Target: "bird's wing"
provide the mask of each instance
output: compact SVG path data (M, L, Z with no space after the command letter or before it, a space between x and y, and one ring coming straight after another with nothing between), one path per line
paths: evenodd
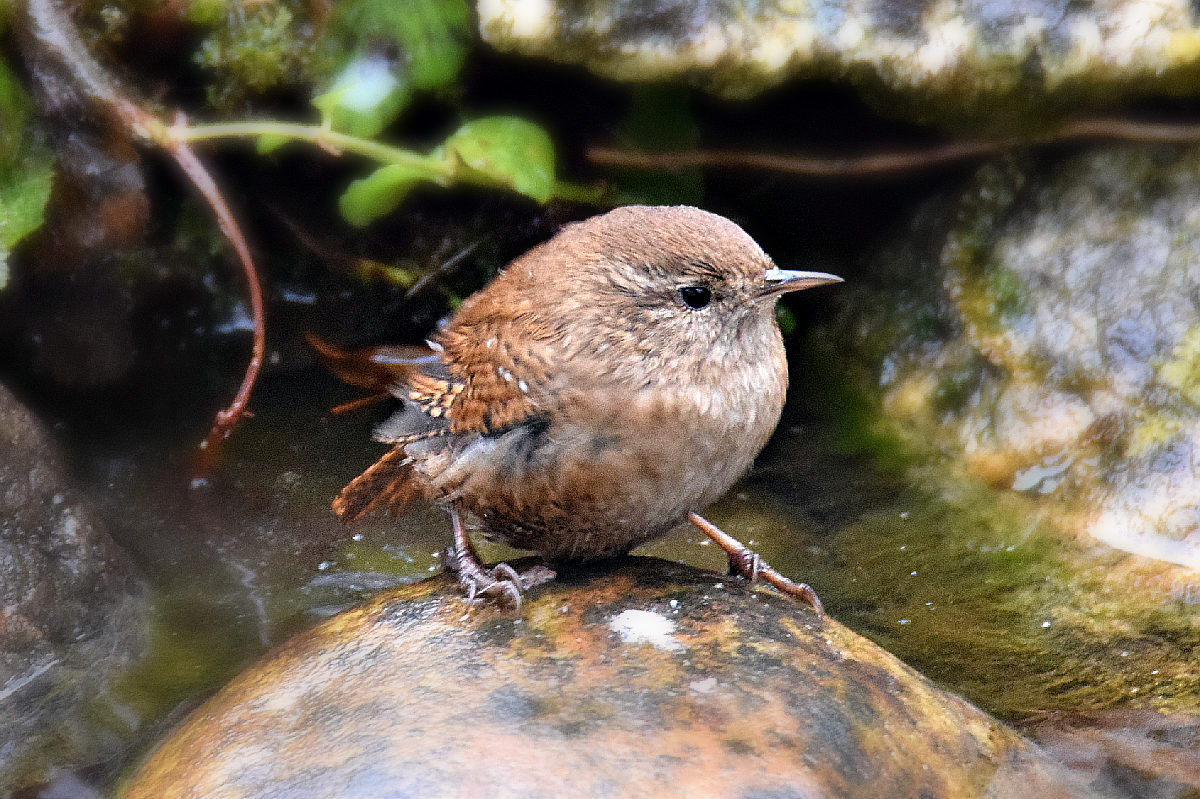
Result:
M548 364L538 340L527 327L521 328L506 321L496 324L467 324L453 326L439 336L449 374L446 379L410 383L410 390L414 395L420 391L430 414L444 415L450 424L450 432L457 434L471 433L494 434L543 416L549 380Z
M405 402L403 407L375 429L374 439L394 445L392 450L343 489L333 503L334 510L345 520L355 520L380 504L397 513L424 491L414 474L407 446L437 437L475 434L492 435L543 417L539 401L547 382L547 370L536 346L531 347L512 331L485 324L453 326L439 335L435 350L375 348L364 352L371 354L370 385L377 388L387 373L380 362L393 370L386 390ZM353 366L341 352L324 352L325 357L340 356L341 372ZM384 357L395 351L397 358Z

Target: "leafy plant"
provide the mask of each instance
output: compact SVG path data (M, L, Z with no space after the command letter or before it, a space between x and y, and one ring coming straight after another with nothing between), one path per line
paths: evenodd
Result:
M0 290L8 281L8 255L14 245L41 226L50 192L54 164L52 155L29 132L29 102L5 63L0 60Z
M333 151L359 154L382 164L374 172L353 182L339 198L339 208L346 221L360 227L395 210L421 182L445 187L460 184L508 189L544 204L554 197L599 202L602 192L556 179L554 146L548 132L531 121L511 116L490 116L467 122L427 153L396 147L338 130L330 105L317 105L324 118L319 126L270 121L223 123L172 128L168 134L189 141L236 137L257 139L259 151L270 151L290 141L305 141Z
M374 137L402 113L416 92L443 90L453 85L466 58L471 36L469 9L465 0L359 0L337 4L329 36L341 53L336 75L329 90L315 101L336 129L361 137Z

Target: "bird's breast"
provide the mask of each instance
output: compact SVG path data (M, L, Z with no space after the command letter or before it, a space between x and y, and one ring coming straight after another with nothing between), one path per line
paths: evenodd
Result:
M776 370L749 365L726 374L728 379L705 390L682 384L639 389L578 381L557 391L555 403L538 416L497 434L472 436L436 459L416 463L443 498L457 502L480 517L485 528L516 547L536 550L553 559L584 559L622 553L668 531L688 513L715 501L745 472L775 426L782 406L784 387Z

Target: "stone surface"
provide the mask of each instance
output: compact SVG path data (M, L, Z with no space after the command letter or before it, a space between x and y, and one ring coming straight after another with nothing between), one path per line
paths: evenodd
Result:
M864 3L845 0L627 0L617 3L589 0L477 0L482 36L497 49L582 64L603 75L622 80L647 81L686 77L726 95L742 98L790 78L830 77L864 87L898 113L944 120L967 114L1006 118L997 104L1076 111L1083 104L1138 90L1183 91L1193 82L1200 59L1200 33L1187 0L1104 0L1093 4L1057 0L1010 2L948 2L944 0L872 0Z
M1200 166L1200 150L1100 149L1070 159L1041 176L992 165L981 170L975 185L957 202L928 211L927 239L885 255L875 270L878 279L907 287L885 303L866 289L843 319L838 339L858 348L865 391L874 393L891 428L923 452L932 447L981 482L1029 495L1043 516L1129 552L1200 571L1200 284L1200 189L1193 178Z
M205 796L237 797L486 795L491 796L808 796L1073 794L1072 786L1035 746L964 701L937 688L884 651L829 619L819 620L804 606L686 566L637 557L559 580L530 595L520 617L491 607L466 612L457 590L445 576L387 593L294 638L242 675L194 712L117 791L126 797Z
M1067 764L1096 792L1162 799L1186 799L1200 795L1200 716L1192 714L1166 714L1143 710L1122 709L1100 713L1052 714L1027 730L1059 761Z
M35 418L0 385L0 685L0 795L47 777L51 768L87 764L110 754L113 743L94 722L108 678L138 652L141 638L141 586L130 561L100 526L69 482L48 435Z

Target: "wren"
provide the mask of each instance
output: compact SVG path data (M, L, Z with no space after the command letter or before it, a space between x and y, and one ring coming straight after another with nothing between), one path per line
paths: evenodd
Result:
M488 286L469 297L424 353L405 359L388 389L405 404L376 430L375 438L393 448L342 491L332 504L339 516L352 521L378 505L399 513L414 499L427 497L450 512L455 543L447 559L471 601L489 597L518 604L525 590L555 575L543 566L520 573L505 563L488 569L480 562L463 521L469 513L486 533L516 548L535 551L553 565L620 555L667 533L686 518L712 538L729 556L731 574L765 581L821 610L816 593L774 571L752 551L698 515L745 473L779 422L787 385L787 362L774 307L781 294L842 280L827 273L780 270L744 230L725 218L695 208L628 206L564 227L554 237L511 262Z

